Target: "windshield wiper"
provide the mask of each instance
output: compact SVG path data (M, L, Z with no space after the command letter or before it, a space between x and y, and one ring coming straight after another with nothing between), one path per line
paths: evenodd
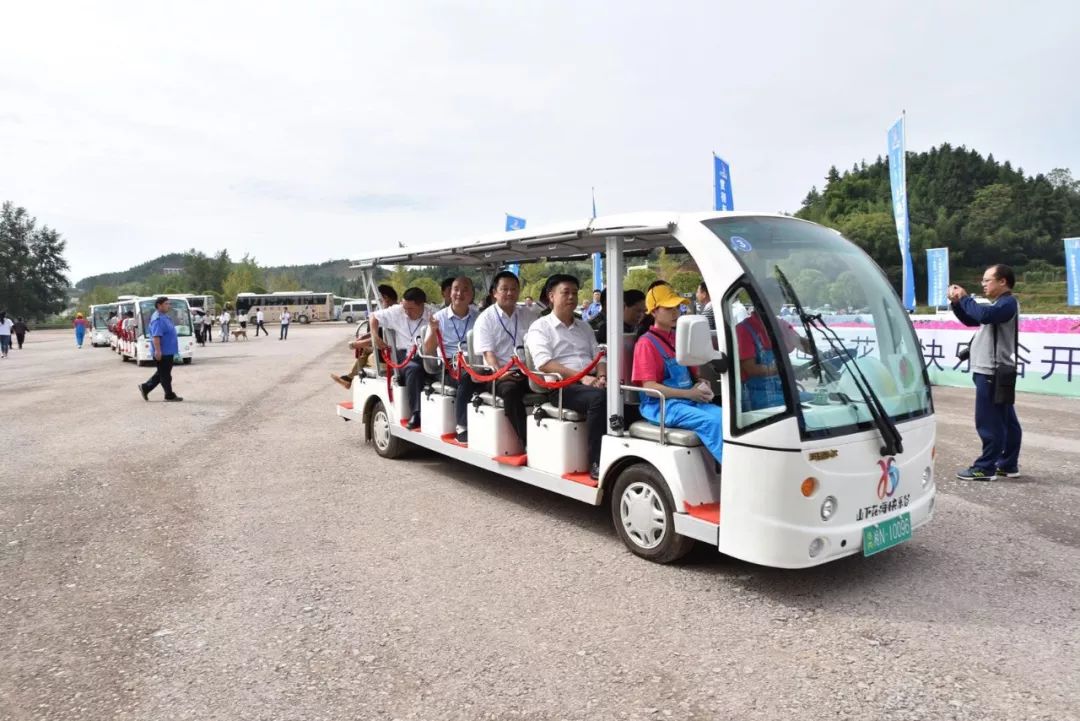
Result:
M896 455L903 452L902 436L892 419L885 409L878 396L863 374L860 366L843 346L838 334L826 325L823 319L819 315L812 319L819 326L823 336L851 373L856 385L865 401L885 444L881 449L881 455ZM837 350L833 337L840 345L842 350Z
M800 320L806 332L806 336L809 343L814 366L819 383L822 382L822 366L820 359L809 323L812 319L804 310L802 305L785 275L778 265L774 267L777 278L788 301L792 303Z
M835 357L839 357L851 375L855 385L863 399L884 444L880 450L881 455L886 456L896 455L903 452L902 436L855 360L851 356L836 333L826 325L820 314L810 315L805 313L790 283L779 266L775 266L774 270L788 300L794 305L807 334L813 355L812 363L816 365L818 380L820 384L824 361L818 353L813 338L813 328L818 327L822 335L828 343Z

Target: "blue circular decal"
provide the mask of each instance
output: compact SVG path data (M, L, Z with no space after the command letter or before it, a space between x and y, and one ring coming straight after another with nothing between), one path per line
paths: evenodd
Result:
M733 250L744 253L752 251L752 247L749 241L740 236L731 236L730 241L730 245Z

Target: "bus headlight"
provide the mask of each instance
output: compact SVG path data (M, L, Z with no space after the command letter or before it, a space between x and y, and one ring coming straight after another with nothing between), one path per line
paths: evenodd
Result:
M929 486L932 480L932 470L929 466L924 469L922 476L922 486L924 489Z
M832 496L827 496L821 505L820 514L823 521L829 521L835 513L837 509L837 499Z

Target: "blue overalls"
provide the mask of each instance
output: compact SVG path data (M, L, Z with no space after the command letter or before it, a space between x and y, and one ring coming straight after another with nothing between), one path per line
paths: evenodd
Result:
M721 406L710 403L704 403L683 399L669 399L665 400L665 427L684 429L694 431L718 463L722 463L723 441L722 421L723 415ZM655 334L648 332L641 337L648 339L661 355L664 363L664 372L663 385L681 389L690 389L694 384L688 368L677 363L674 355L665 349ZM644 419L654 424L659 425L660 407L659 399L642 393L640 397L640 413Z
M783 389L779 373L768 376L749 377L744 383L743 405L745 410L752 410L785 405ZM747 323L747 329L751 334L755 348L755 363L760 366L775 366L775 353L771 348L766 349L758 333L751 323Z

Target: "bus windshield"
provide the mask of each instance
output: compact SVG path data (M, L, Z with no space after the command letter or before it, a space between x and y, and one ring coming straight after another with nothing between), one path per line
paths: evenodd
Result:
M763 348L779 344L783 351L766 356L779 366L790 365L796 387L788 391L798 396L794 403L804 437L828 437L875 427L876 409L898 422L931 413L931 398L923 367L921 347L897 295L872 259L838 232L792 218L729 218L704 221L733 253L757 287L743 289L726 309L737 330L733 333L743 373L742 409L762 418L763 404L771 404L778 414L796 399L760 391L769 384L753 378L754 362L763 360Z
M95 329L103 329L107 328L107 322L110 311L114 310L113 306L104 305L96 306L92 309L92 324Z
M190 310L186 300L178 299L171 299L169 314L176 328L177 335L181 337L192 335L192 328ZM150 323L155 310L154 300L142 300L140 304L140 311L144 333L148 332Z

